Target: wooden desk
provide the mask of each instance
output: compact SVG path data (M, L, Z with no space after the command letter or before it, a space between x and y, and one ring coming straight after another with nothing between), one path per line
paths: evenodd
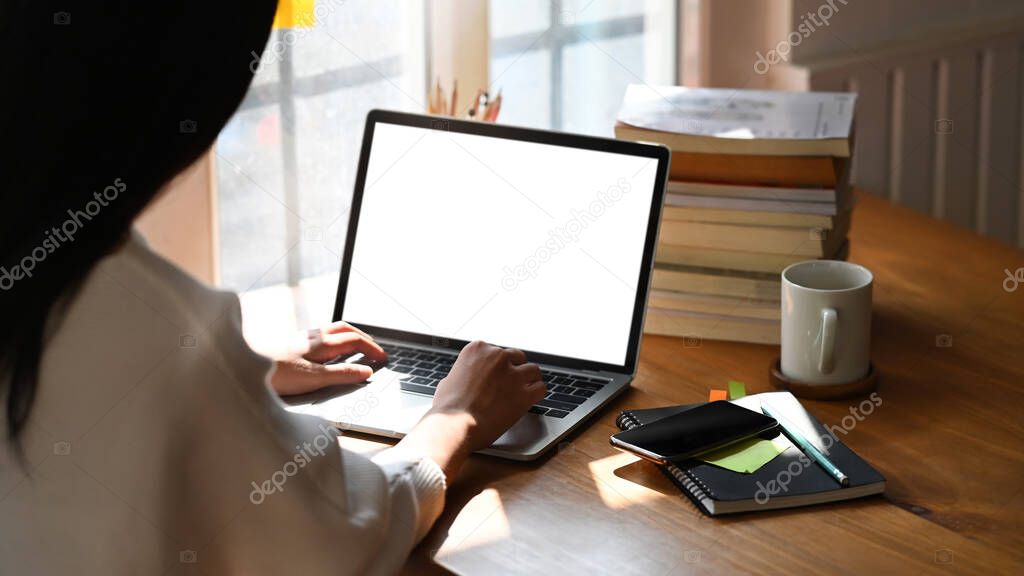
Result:
M888 478L886 496L801 509L716 518L703 517L655 468L610 448L607 437L615 431L614 419L621 409L701 401L710 387L723 387L729 378L745 381L749 392L770 391L767 368L778 352L776 347L705 341L699 348L684 347L682 340L649 336L643 341L640 368L632 389L551 456L528 465L475 456L451 490L445 514L411 558L407 572L499 573L590 574L775 573L1020 573L1024 564L1024 361L1024 286L1011 294L1003 289L1004 270L1024 266L1024 253L864 194L855 213L850 260L867 265L875 273L873 359L881 373L881 405L842 439ZM822 423L837 425L857 401L805 402ZM952 336L951 347L936 346L940 335Z

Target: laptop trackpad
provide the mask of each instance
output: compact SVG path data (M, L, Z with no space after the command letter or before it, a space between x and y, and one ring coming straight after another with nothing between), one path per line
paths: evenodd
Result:
M307 395L285 399L291 411L317 416L342 426L364 431L378 432L388 436L404 435L422 418L433 402L431 397L403 392L400 386L401 376L384 370L375 374L369 382L352 386L336 386Z
M549 432L545 418L532 414L528 414L522 418L492 444L491 448L519 451L530 447L547 436Z
M290 411L318 416L341 426L392 437L404 435L415 426L432 405L432 397L401 391L400 381L403 376L386 370L376 372L369 382L356 385L333 386L305 395L289 397L285 399ZM493 444L491 448L512 451L528 451L552 432L548 426L548 419L532 414L526 414Z

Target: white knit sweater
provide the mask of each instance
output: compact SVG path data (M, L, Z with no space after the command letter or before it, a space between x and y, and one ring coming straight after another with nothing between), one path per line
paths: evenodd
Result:
M266 383L272 362L252 351L243 340L237 295L207 288L150 251L137 235L95 267L75 296L52 314L41 365L36 398L22 442L29 464L26 474L8 449L0 448L0 574L374 574L395 572L441 512L445 489L443 473L431 459L399 448L382 451L371 459L340 449L332 429L319 419L288 413Z

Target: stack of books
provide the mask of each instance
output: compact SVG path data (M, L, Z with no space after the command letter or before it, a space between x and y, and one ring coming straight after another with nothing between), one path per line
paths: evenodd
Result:
M673 151L645 331L652 334L777 344L780 336L780 272L790 264L809 259L845 259L849 249L847 238L853 207L849 178L853 140L855 94L835 93L754 91L630 85L614 128L617 138L662 143Z

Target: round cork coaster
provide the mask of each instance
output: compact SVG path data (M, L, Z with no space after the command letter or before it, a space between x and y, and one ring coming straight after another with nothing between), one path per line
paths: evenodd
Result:
M868 373L858 381L839 384L817 384L794 381L785 376L781 370L781 358L776 358L772 363L770 369L770 379L772 384L780 390L786 390L798 397L815 400L828 400L848 398L864 395L876 390L878 381L878 375L874 365L870 363Z

